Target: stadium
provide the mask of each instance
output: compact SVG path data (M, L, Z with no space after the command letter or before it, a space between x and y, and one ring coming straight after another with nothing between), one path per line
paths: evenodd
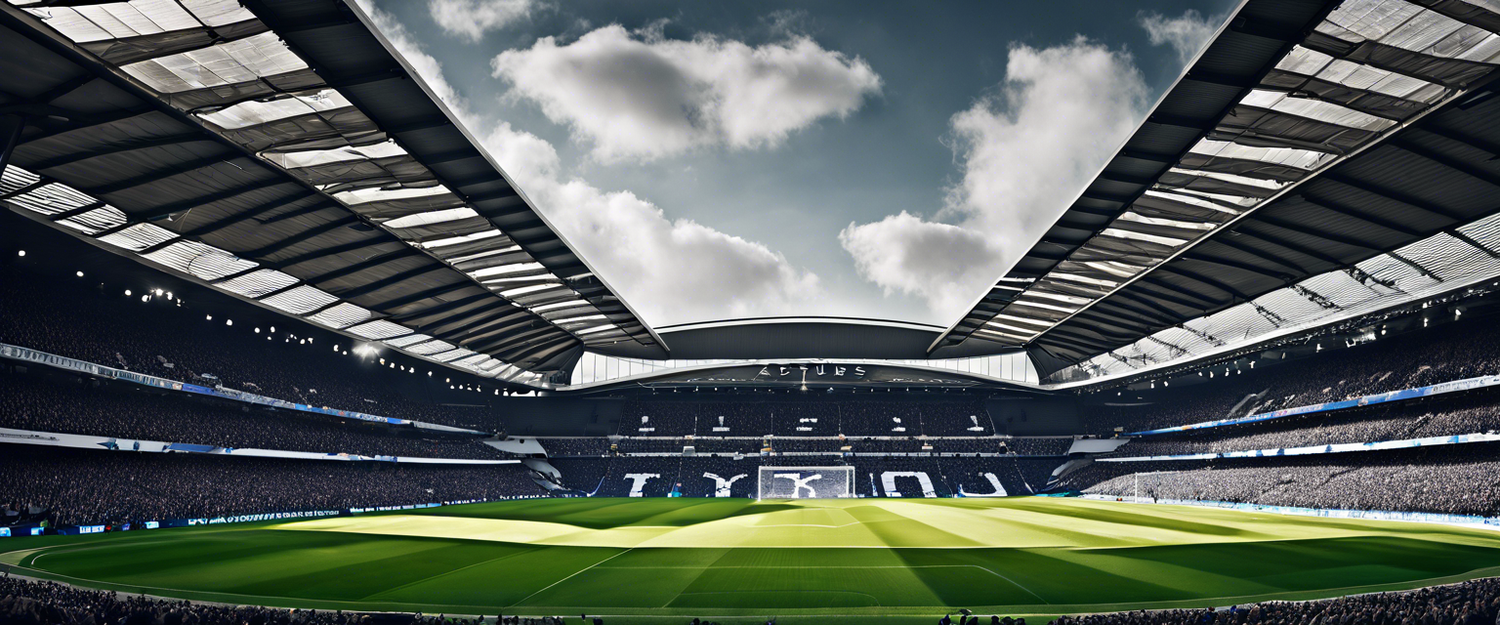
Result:
M1061 58L1129 69L1119 137L1042 126L1008 167L1047 166L1041 143L1057 139L1057 163L1081 172L1077 187L1036 193L1050 209L991 232L957 217L977 153L960 133L902 156L964 162L965 182L932 182L934 197L948 194L928 233L1024 238L1002 261L954 243L916 253L874 227L928 218L836 213L834 255L849 252L848 287L835 270L763 272L791 286L772 306L720 302L722 288L749 293L754 272L730 272L733 250L793 265L798 251L748 243L725 222L653 206L661 237L634 237L591 220L625 213L637 194L601 192L584 178L650 186L663 197L733 194L706 181L728 170L750 199L821 192L799 185L803 175L840 180L821 147L888 161L910 136L876 131L924 116L950 75L925 63L943 47L882 38L925 22L873 4L837 20L841 4L786 11L715 5L710 12L746 12L740 27L711 28L699 9L671 3L608 7L501 0L0 0L0 624L136 625L939 622L1477 625L1500 622L1500 5L1490 0L1246 0L1188 10L1199 35L1166 27L1160 6L1097 6L1084 23L1138 20L1136 48L1072 24L999 45L978 13L946 43L1010 56L1002 86L935 116L955 134L990 108L1029 105L1073 117L1107 83L1051 83ZM816 212L761 206L765 239L788 249L821 226ZM916 259L963 269L893 287L861 258ZM963 307L901 308L926 287L977 270L981 289L962 290ZM1034 114L997 115L1011 133L1044 123ZM626 132L687 117L686 134ZM769 91L822 97L783 106ZM829 308L841 293L865 293L851 308Z

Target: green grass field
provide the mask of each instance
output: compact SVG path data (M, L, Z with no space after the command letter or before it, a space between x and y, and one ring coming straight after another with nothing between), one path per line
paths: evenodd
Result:
M471 614L572 614L705 616L934 615L965 606L981 613L1055 614L1153 607L1215 605L1269 599L1302 599L1426 585L1500 574L1500 533L1434 525L1307 518L1188 507L1136 505L1055 498L755 501L702 499L548 499L448 507L405 513L85 536L0 539L0 560L24 573L89 586L192 599L298 607L393 610Z

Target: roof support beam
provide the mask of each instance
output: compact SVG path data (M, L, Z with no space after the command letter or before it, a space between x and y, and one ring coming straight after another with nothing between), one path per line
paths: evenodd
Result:
M1189 252L1182 255L1181 259L1216 265L1244 271L1287 282L1291 277L1284 273L1279 273L1251 264L1212 256L1199 252Z
M1336 170L1321 173L1320 179L1335 182L1407 205L1455 221L1466 221L1466 217L1448 208L1416 198L1374 182L1348 176Z
M403 321L445 313L486 299L496 299L493 293L482 293L433 306L418 311L390 316L391 321Z
M374 310L385 310L399 308L420 301L475 286L472 282L457 282L446 285L429 289L398 298L376 303L367 307Z
M101 201L95 201L62 212L47 216L48 220L56 222L78 215L92 211L105 206L105 203Z
M151 221L170 216L183 211L232 198L247 193L282 185L288 185L288 181L280 179L269 179L181 201L158 205L146 212L133 214L134 217L143 221ZM298 197L307 197L313 194L309 192L299 192ZM260 205L247 212L260 211Z
M1484 182L1493 186L1500 187L1500 175L1474 166L1470 163L1456 159L1416 143L1399 135L1390 139L1388 143L1392 146L1461 173L1471 178Z
M1234 298L1240 301L1246 301L1252 299L1241 291L1223 282L1176 266L1170 262L1158 265L1157 270L1178 275L1210 286L1229 294Z
M1448 231L1448 234L1471 246L1480 250L1493 258L1500 258L1500 251L1489 248L1480 242L1464 234L1456 229Z
M1444 281L1442 277L1438 276L1420 264L1399 254L1394 251L1387 252L1388 256L1412 268L1425 276L1440 282Z
M1300 198L1309 204L1358 220L1410 236L1420 236L1421 233L1414 229L1399 223L1364 213L1352 208L1313 194L1303 193Z
M1377 252L1382 251L1379 247L1360 239L1330 232L1325 229L1312 229L1297 223L1263 214L1255 216L1259 220L1270 225L1335 243Z
M1224 236L1212 239L1211 243L1224 245L1282 267L1289 269L1297 273L1310 273L1307 269L1284 258L1264 251L1233 239L1236 232L1231 232Z
M1205 296L1190 290L1161 280L1150 274L1141 276L1137 282L1142 284L1156 287L1198 300L1198 303L1170 296L1164 293L1154 292L1152 296L1167 300L1193 310L1202 311L1217 305L1217 302Z
M352 225L359 222L358 218L351 214L325 223L258 249L247 251L242 255L257 257L264 256L319 236L326 234L336 229Z
M1337 266L1344 264L1341 260L1325 254L1320 251L1297 244L1279 236L1272 234L1253 231L1248 228L1249 224L1244 224L1235 230L1239 235L1258 239L1301 254L1315 258L1329 264Z
M0 115L0 171L3 171L8 164L16 146L20 143L20 138L26 126L26 118L19 114Z
M315 196L312 192L304 190L290 196L277 200L260 204L253 208L237 212L215 221L197 227L185 234L192 236L199 236L217 231L254 218L293 203ZM330 204L319 204L319 209L333 206Z
M130 139L110 144L101 145L89 150L82 150L65 155L30 163L27 168L38 171L75 164L89 159L139 150L199 141L210 142L214 140L200 132L188 132L176 134L165 135L149 139Z
M107 184L91 187L84 189L91 194L98 197L148 184L227 162L232 157L227 153L221 153L213 156L190 160L155 169L139 175Z
M421 266L397 273L384 278L368 282L357 287L345 290L336 294L348 301L383 289L397 284L403 281L434 272L444 270L443 266L436 264L429 264L425 263Z
M393 251L377 255L358 263L351 264L305 278L308 283L317 284L354 274L398 259L421 255L422 253L410 247L405 247Z

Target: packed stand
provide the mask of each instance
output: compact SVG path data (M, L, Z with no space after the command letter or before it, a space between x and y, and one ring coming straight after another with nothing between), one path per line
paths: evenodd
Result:
M171 300L137 291L127 298L123 286L90 288L93 282L52 279L10 269L0 281L0 341L107 366L212 387L219 386L306 404L494 432L504 428L478 392L450 390L445 380L462 374L434 365L404 371L380 364L378 355L362 357L355 355L351 338L315 340L269 324L262 328L243 321L230 327L221 317L210 320L177 297Z
M267 513L510 498L542 494L522 465L431 465L365 461L297 460L213 455L87 450L8 444L0 448L0 474L7 477L1 505L12 510L43 510L52 525L85 525Z
M410 427L372 424L357 420L264 407L158 391L151 392L131 384L113 384L97 389L88 384L25 374L0 374L0 404L7 408L0 412L0 427L38 431L229 447L311 452L469 459L493 459L509 457L472 435L445 435Z
M1177 455L1318 446L1348 443L1378 442L1464 434L1490 433L1500 429L1500 412L1495 403L1500 398L1494 390L1462 397L1436 398L1270 420L1256 423L1191 430L1180 434L1154 435L1133 440L1119 450L1118 454L1130 456Z
M1065 477L1065 484L1084 493L1126 498L1139 494L1145 498L1244 503L1326 509L1348 509L1500 516L1500 443L1475 443L1403 450L1269 458L1228 459L1208 461L1096 462Z
M150 598L138 595L122 595L116 592L83 589L48 581L31 580L8 576L0 577L0 625L45 625L49 624L102 625L115 623L137 625L161 624L166 625L366 625L375 622L405 625L478 625L479 620L445 618L441 616L405 615L398 620L389 614L380 614L378 620L367 614L341 611L326 611L201 603L178 600Z
M1324 625L1347 624L1410 625L1488 625L1500 621L1500 579L1491 578L1411 591L1364 594L1317 601L1299 602L1268 602L1238 606L1228 610L1192 609L1122 612L1058 618L1050 625Z
M1500 373L1500 326L1491 319L1468 319L1371 341L1346 348L1328 349L1314 355L1285 362L1258 360L1255 367L1215 365L1200 371L1204 383L1175 385L1143 392L1140 399L1123 397L1129 393L1113 388L1086 399L1094 403L1084 412L1086 428L1095 433L1107 433L1120 426L1128 432L1236 417L1375 394Z

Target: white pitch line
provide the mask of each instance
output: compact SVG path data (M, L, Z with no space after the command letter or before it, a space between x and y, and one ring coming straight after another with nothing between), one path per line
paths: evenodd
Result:
M523 603L535 596L571 578L594 568L606 562L626 553L635 548L631 547L597 562L591 565L557 581L506 607L514 607Z

